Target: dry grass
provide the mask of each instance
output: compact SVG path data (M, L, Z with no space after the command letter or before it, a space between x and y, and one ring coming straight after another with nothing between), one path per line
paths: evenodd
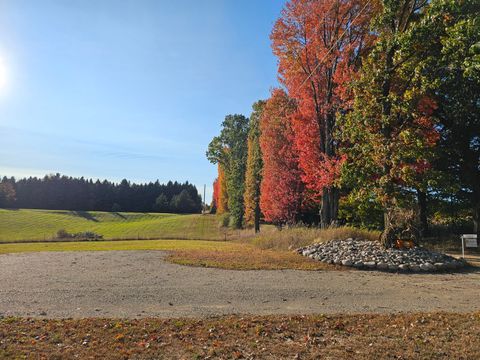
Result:
M291 250L316 242L320 242L332 239L344 239L350 237L373 239L378 235L376 233L347 227L324 229L301 227L295 227L279 230L272 226L262 226L262 232L256 235L251 230L234 231L230 236L234 241L165 240L135 240L80 242L56 242L0 244L0 253L51 251L98 251L121 250L161 250L172 251L168 259L175 264L242 270L257 270L262 269L269 270L286 269L309 270L327 270L344 269L341 267L328 265L296 254Z
M342 240L350 237L355 238L360 238L368 240L378 240L380 233L376 231L372 231L349 227L341 227L324 229L303 227L299 226L280 230L270 227L267 231L263 232L247 240L252 244L263 249L274 249L283 250L294 249L317 242L324 242L330 240Z
M271 250L264 250L245 243L226 241L174 240L131 240L127 241L66 242L26 243L0 244L0 254L28 252L55 251L118 251L141 250L155 250L170 251L169 261L183 265L243 270L264 269L268 270L277 269L320 270L334 269L338 268L315 261L297 254L291 251Z
M480 331L480 313L464 314L434 313L430 314L369 315L297 316L230 316L202 319L147 319L125 320L103 319L84 319L42 320L7 318L0 320L0 359L87 359L91 358L106 359L309 359L329 358L336 359L480 359L480 345L478 338Z
M252 233L248 236L246 231L241 232L231 247L219 249L204 249L200 250L190 249L173 252L169 258L170 261L178 264L240 270L261 269L271 270L280 269L319 270L337 270L346 268L328 265L299 255L293 252L294 249L316 242L322 242L334 239L345 239L351 237L372 240L378 239L379 233L370 231L347 227L323 229L302 227L295 227L279 230L271 225L262 228L262 232L256 235Z
M238 270L275 270L286 269L309 270L337 270L342 268L338 266L328 265L299 255L291 251L273 250L267 250L261 249L245 244L237 244L238 246L217 250L189 250L173 251L167 259L171 262L182 265L209 267Z

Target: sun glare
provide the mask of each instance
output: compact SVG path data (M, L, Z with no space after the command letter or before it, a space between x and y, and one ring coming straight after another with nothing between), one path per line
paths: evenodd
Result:
M0 59L0 93L2 93L4 92L7 85L8 79L7 72L7 68L3 59L1 57Z

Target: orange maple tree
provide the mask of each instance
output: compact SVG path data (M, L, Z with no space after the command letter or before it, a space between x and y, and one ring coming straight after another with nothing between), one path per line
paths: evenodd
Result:
M327 226L336 219L338 208L338 191L333 184L338 177L341 164L344 159L337 154L337 144L333 136L337 113L349 105L352 95L346 85L351 80L359 66L360 57L366 47L371 44L373 37L368 30L371 17L376 8L376 1L356 0L325 0L321 1L301 0L292 0L287 3L275 25L271 34L273 52L278 58L279 78L297 104L297 110L293 118L294 140L299 152L299 163L303 173L302 179L321 205L321 226Z
M225 177L225 173L220 163L217 167L218 171L218 176L215 180L213 186L213 201L216 207L216 214L222 214L228 211L228 199L226 185Z

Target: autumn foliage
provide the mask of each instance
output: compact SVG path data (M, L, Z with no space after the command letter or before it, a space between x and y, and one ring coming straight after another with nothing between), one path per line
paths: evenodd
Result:
M299 152L299 163L303 173L302 179L310 190L324 203L322 207L322 224L327 225L335 219L338 206L338 197L336 191L332 190L335 181L339 176L340 168L344 159L337 154L337 145L333 136L337 112L347 106L351 100L351 94L348 90L348 84L358 67L360 57L365 49L372 41L368 28L374 7L370 1L355 0L349 1L317 1L291 0L286 5L281 16L276 22L271 35L273 52L278 58L278 68L280 81L286 86L289 96L296 100L297 110L293 118L294 140Z
M259 132L255 111L249 122L248 150L244 199L245 204L244 225L251 225L254 214L258 215L258 193L260 189L260 207L266 221L281 224L303 220L326 227L353 221L364 226L385 227L381 239L387 247L406 229L401 223L395 230L396 215L408 210L423 223L427 224L427 202L432 197L438 203L468 204L470 215L476 224L473 230L480 235L480 178L478 168L478 122L480 85L480 32L477 0L454 1L432 0L288 0L271 33L272 50L278 61L278 77L282 88L273 90L263 109ZM242 188L238 182L227 191L239 198L235 190ZM236 136L243 145L245 130L243 126ZM216 201L220 201L220 181L215 187ZM211 148L221 150L218 145Z
M260 187L262 176L262 171L263 163L260 145L260 139L261 135L260 128L260 123L261 117L265 103L264 101L258 101L253 106L253 111L250 117L248 140L247 167L246 171L244 199L245 209L244 221L247 226L254 226L255 231L259 231L260 221Z
M217 169L218 167L218 176L214 184L214 199L216 206L218 214L222 214L228 211L228 197L226 188L225 173L223 169L222 165L218 164Z
M275 89L265 104L260 125L261 133L260 143L264 161L260 202L261 208L266 220L275 223L293 223L296 219L302 206L302 197L304 186L299 165L298 152L296 148L292 123L292 115L296 109L294 103L282 89Z

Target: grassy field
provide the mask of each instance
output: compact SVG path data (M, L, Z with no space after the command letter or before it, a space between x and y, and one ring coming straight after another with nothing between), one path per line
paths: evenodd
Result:
M260 233L256 235L250 230L233 231L220 227L220 220L217 216L196 214L188 215L145 213L81 212L75 211L21 209L17 210L0 209L0 253L50 251L96 251L119 250L163 250L171 252L168 259L172 262L185 265L212 267L231 269L279 269L330 270L334 267L296 255L291 250L316 242L352 237L377 240L380 232L345 227L326 229L295 227L279 230L271 225L263 225ZM52 242L56 232L62 228L70 233L90 231L103 235L105 241L83 242L76 241L60 242ZM471 262L476 265L478 258Z
M0 244L0 254L28 252L55 251L115 251L138 250L159 250L170 251L181 250L185 251L192 250L207 250L212 251L233 250L243 245L230 242L195 240L119 240L121 241L69 242L49 242L27 243L14 243Z
M269 269L329 270L338 268L296 254L291 250L317 241L322 241L332 238L358 237L376 237L376 234L349 228L322 230L302 227L279 230L272 225L264 225L260 234L255 236L253 230L231 231L219 226L220 219L213 215L186 215L164 214L91 212L22 209L16 210L0 209L0 254L8 253L48 251L99 251L122 250L161 250L170 251L168 260L178 264L196 266L243 270L254 269ZM55 234L61 228L70 233L90 231L103 235L104 241L81 241L51 242ZM225 240L226 234L229 241L218 241Z
M207 240L223 240L226 232L219 227L217 218L212 215L202 215L198 214L186 215L147 213L126 213L69 211L55 210L42 210L22 209L16 210L0 209L0 242L41 241L52 239L58 230L63 229L70 233L90 231L103 235L104 239L188 239ZM226 237L231 237L233 233L229 232Z
M132 320L98 319L81 319L41 320L14 318L0 319L0 359L58 359L71 358L88 359L92 358L113 359L309 359L373 359L480 359L480 346L478 340L480 329L480 314L421 313L388 315L375 314L367 315L352 315L264 316L226 316L203 319L136 319Z
M48 241L53 239L57 231L61 229L71 233L91 231L101 235L106 240L155 239L227 240L237 240L249 243L263 249L287 250L310 244L315 241L322 241L339 238L358 237L374 240L378 238L380 233L346 227L333 229L325 229L298 227L280 230L271 225L262 225L261 233L255 236L253 229L243 230L233 230L221 227L219 218L214 215L207 215L193 214L189 215L146 213L120 213L110 212L20 209L16 210L0 209L0 243L31 241Z

